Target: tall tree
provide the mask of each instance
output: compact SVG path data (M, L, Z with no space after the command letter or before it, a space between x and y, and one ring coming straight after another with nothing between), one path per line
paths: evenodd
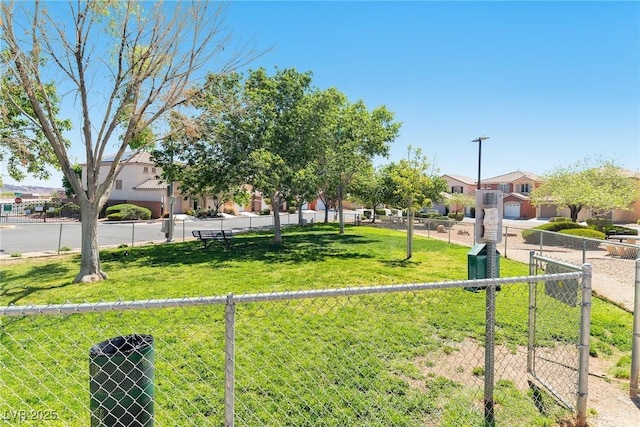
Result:
M280 211L285 201L303 194L302 179L310 175L306 172L316 155L318 142L317 133L319 128L316 123L317 113L314 109L314 91L311 86L312 76L310 72L301 73L293 69L276 70L275 75L269 76L265 69L261 68L250 72L243 84L242 93L245 114L241 119L228 123L228 132L247 154L248 182L269 198L274 218L274 242L280 244L282 240L280 224Z
M407 259L412 258L413 222L413 212L417 208L439 202L442 198L442 194L447 188L446 181L438 176L435 169L421 149L409 146L407 159L403 159L396 163L392 163L386 171L391 182L393 201L407 209L408 230L407 235Z
M365 206L372 209L372 223L375 223L376 217L376 207L390 199L389 194L390 189L385 174L384 168L375 168L371 167L364 170L355 177L351 193L354 198L362 202Z
M228 75L208 74L206 85L191 102L189 114L180 112L172 112L170 123L171 131L167 137L161 141L157 149L152 151L152 160L162 168L162 179L167 182L178 182L180 192L195 200L212 198L216 212L227 201L241 202L246 198L243 186L247 181L246 164L246 154L228 131L227 123L235 121L245 113L240 103L240 74L232 73Z
M373 158L378 155L386 156L389 150L389 146L398 135L401 123L393 121L394 115L384 105L369 111L362 100L350 104L345 98L336 100L340 103L335 110L335 120L329 121L331 128L324 148L329 152L326 156L329 161L326 182L336 186L326 190L328 194L335 194L337 199L340 233L344 233L343 201L354 181L356 176L371 166Z
M14 7L14 2L3 2L0 6L1 37L8 53L2 57L3 73L18 82L20 91L17 95L3 94L13 106L20 106L22 97L28 99L29 108L21 110L32 126L42 133L50 145L63 172L77 196L81 209L82 233L81 266L75 281L97 281L108 277L100 265L97 231L98 213L108 198L116 176L124 165L123 156L128 149L141 150L153 143L154 134L165 128L159 124L169 111L188 102L198 92L191 89L201 76L203 67L210 67L215 58L220 65L217 72L223 74L248 62L256 55L243 49L228 49L230 39L223 26L223 7L213 7L206 1L192 2L186 8L180 3L170 3L171 12L165 2L111 1L92 0L83 2L70 1L67 6L39 1L20 3L20 8ZM60 104L47 88L46 80L56 75L58 91L74 95L75 109L81 113L76 124L81 130L81 142L84 146L87 174L81 179L75 174L57 115ZM115 150L115 155L106 174L101 174L102 159L106 150Z
M614 209L629 209L631 204L638 198L638 187L636 181L629 172L615 165L611 160L598 160L594 162L587 159L568 166L559 167L543 177L543 183L532 191L530 195L532 203L536 206L547 204L554 204L559 208L569 208L572 221L577 221L578 214L585 207L591 208L597 215L605 214Z
M465 207L475 207L475 199L472 195L468 194L460 193L446 193L444 200L445 205L449 207L450 211L453 211L457 216L462 209L463 213Z

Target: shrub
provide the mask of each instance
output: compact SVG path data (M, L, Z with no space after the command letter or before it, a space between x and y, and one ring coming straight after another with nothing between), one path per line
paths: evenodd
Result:
M120 211L121 219L126 220L146 220L150 219L151 215L150 209L133 205L130 205Z
M63 205L62 204L60 215L63 216L68 217L73 216L79 214L80 210L80 206L77 204L70 202Z
M579 229L569 229L561 230L560 233L565 235L576 236L595 239L603 240L606 238L605 234L599 231L589 228L583 228Z
M585 219L586 224L591 227L595 229L602 230L607 227L613 225L611 221L607 219L603 218L595 217L591 217L593 218L589 218Z
M261 215L270 215L271 212L269 208L267 208L262 210L258 213Z
M637 230L621 226L616 225L612 225L608 227L607 226L604 230L600 230L603 231L607 236L610 235L630 235L634 236L639 234Z
M293 214L296 213L297 209L295 206L292 206L288 207L288 212L289 214Z
M117 204L108 207L105 209L105 213L107 214L119 212L129 207L137 207L136 205L130 204Z
M195 216L195 211L192 209L190 208L185 210L185 214L191 216Z
M464 217L464 214L462 213L450 213L449 212L448 217L457 221L461 221Z
M529 244L540 244L540 239L541 231L560 232L561 230L576 229L586 229L588 228L580 224L568 221L563 221L559 222L551 222L534 227L531 229L522 231L522 236L525 242ZM560 244L562 243L548 235L543 238L544 243L549 245Z
M425 228L429 230L437 230L439 225L443 225L446 229L450 229L454 225L454 221L453 221L447 216L440 216L438 217L432 217L428 218L425 222Z
M107 219L110 221L118 221L122 220L122 216L120 212L115 212L107 215Z
M610 220L601 218L589 218L584 221L590 226L590 227L603 233L608 236L611 235L637 235L638 231L637 230L613 224Z
M223 212L230 215L235 215L237 214L235 208L231 207L228 207L223 209Z
M565 217L553 217L549 219L549 222L563 222L572 221L571 218Z
M375 211L375 215L378 216L382 216L386 215L386 210L384 209L376 209Z
M45 215L48 218L52 218L59 217L61 212L62 208L58 207L59 208L50 208L46 210Z
M372 211L370 210L364 210L362 216L366 219L370 219L372 215Z

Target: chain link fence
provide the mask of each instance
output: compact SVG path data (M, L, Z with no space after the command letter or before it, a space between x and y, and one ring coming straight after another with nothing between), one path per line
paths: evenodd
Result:
M511 278L385 286L203 298L42 306L6 307L0 309L0 415L7 425L43 424L57 426L110 425L118 425L115 421L101 422L117 414L130 417L124 425L136 425L132 418L153 419L158 426L246 425L349 426L458 426L485 425L486 378L492 378L496 425L542 425L552 420L586 416L580 398L586 396L578 377L585 367L579 353L584 347L584 325L589 325L588 301L582 299L583 289L589 295L588 271L584 270ZM487 365L484 348L486 309L484 292L467 292L465 288L477 286L501 286L496 298L496 322L494 356ZM130 354L117 346L135 350L131 336L154 348L130 363L122 360ZM108 357L110 347L121 360L107 372L118 378L107 385L100 356ZM578 283L578 287L565 287L553 296L545 289L567 282ZM534 275L555 261L538 259ZM566 374L544 368L547 362Z
M640 366L640 270L640 260L640 246L615 240L600 240L559 234L547 231L509 226L503 228L503 242L497 246L501 256L523 262L528 262L531 251L571 265L591 264L593 277L592 286L595 295L616 305L634 315L634 329L629 329L628 333L632 343L632 359L630 375L632 397L637 396ZM475 223L470 221L455 221L425 219L416 224L414 229L415 233L457 244L472 246L475 242ZM406 231L406 222L379 221L376 225Z

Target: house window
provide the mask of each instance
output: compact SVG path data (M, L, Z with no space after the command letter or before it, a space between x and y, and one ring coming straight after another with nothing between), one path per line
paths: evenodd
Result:
M509 184L499 184L498 189L504 193L508 193L509 191Z
M148 174L149 172L149 168L145 166L144 168L143 166L143 172L144 174Z
M117 190L121 190L122 188L122 180L116 180L115 183L115 189Z
M151 168L151 173L154 174L156 173L156 168L154 167Z
M520 193L525 194L529 194L531 189L531 185L528 183L522 183L524 184L520 184Z
M462 193L463 191L463 187L461 186L452 186L451 189L451 193Z

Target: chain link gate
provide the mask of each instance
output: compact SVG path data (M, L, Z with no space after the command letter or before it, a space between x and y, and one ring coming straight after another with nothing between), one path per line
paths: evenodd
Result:
M591 297L591 265L576 266L549 258L543 257L530 252L530 272L532 276L540 274L547 275L583 271L583 276L579 278L553 280L547 277L544 281L530 282L529 335L527 362L527 369L533 378L546 389L560 402L568 408L577 410L578 420L586 418L587 383L588 375Z

